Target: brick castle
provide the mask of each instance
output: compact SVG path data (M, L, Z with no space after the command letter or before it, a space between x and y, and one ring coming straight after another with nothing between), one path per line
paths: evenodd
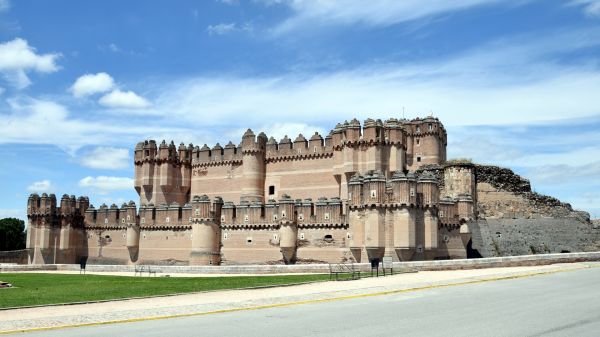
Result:
M477 193L475 171L466 165L444 165L441 174L434 174L426 168L446 163L447 133L437 117L409 120L392 118L385 121L368 119L361 125L357 119L337 125L325 138L316 133L307 140L302 134L292 140L286 136L278 142L262 133L256 135L250 130L245 132L238 147L230 141L226 146L202 147L157 143L151 140L138 143L135 148L135 188L140 197L139 210L133 201L122 205L93 207L87 198L64 195L58 202L54 195L32 194L27 201L29 225L27 241L30 263L77 263L83 259L91 263L114 264L180 264L203 265L265 263L360 262L390 256L396 261L457 258L465 258L470 237L469 223L476 218Z

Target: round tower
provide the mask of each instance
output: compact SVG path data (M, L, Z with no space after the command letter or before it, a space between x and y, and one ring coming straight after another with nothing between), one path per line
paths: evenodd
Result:
M124 213L124 217L127 229L126 232L126 245L129 252L130 257L130 261L133 263L137 262L139 255L140 232L141 230L140 226L137 220L136 210L136 206L134 202L130 201L129 203L122 206L122 212Z
M284 262L287 264L294 264L296 261L298 231L296 219L294 215L294 200L287 195L283 195L279 200L279 212L280 218L279 222L280 226L280 250L282 254Z
M220 265L221 232L220 227L220 216L222 204L222 199L216 198L211 208L211 202L208 196L204 195L194 197L191 204L193 213L192 228L192 250L190 256L190 265Z
M264 133L260 133L257 138L250 128L244 134L242 140L242 151L243 159L242 163L243 169L243 179L241 201L264 203L264 190L265 168L265 149L267 138Z

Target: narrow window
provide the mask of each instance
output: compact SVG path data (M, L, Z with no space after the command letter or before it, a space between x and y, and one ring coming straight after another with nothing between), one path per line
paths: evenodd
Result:
M421 162L421 158L419 155L417 158L417 162Z
M416 139L416 145L419 146L420 146L420 139Z
M149 150L145 150L145 156L149 156Z
M433 130L433 125L432 124L428 124L428 127L430 131Z
M275 195L275 187L276 186L273 185L269 186L269 195Z

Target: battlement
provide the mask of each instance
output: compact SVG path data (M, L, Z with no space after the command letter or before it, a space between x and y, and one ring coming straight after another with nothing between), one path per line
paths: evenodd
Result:
M28 217L45 216L63 216L61 217L83 214L89 205L89 200L87 196L82 196L76 199L75 195L70 195L64 194L61 199L59 204L57 204L57 199L55 194L51 194L43 193L41 196L36 193L32 193L28 198L27 207L27 213Z
M312 199L292 199L289 195L284 195L278 200L272 199L265 203L255 202L243 202L236 205L231 202L227 202L223 205L221 219L222 228L269 227L277 227L281 224L286 223L294 224L300 227L343 227L347 226L346 218L343 214L342 203L339 198L327 198L323 197L319 198L317 202L313 202Z
M145 162L162 163L169 163L177 165L190 165L192 157L193 144L189 144L186 148L185 143L181 143L178 148L177 148L172 140L168 145L164 139L159 146L156 145L156 141L152 140L146 140L137 144L134 151L134 162L136 165L140 165Z
M418 176L411 172L407 174L401 171L395 171L390 179L386 179L385 175L381 172L377 171L368 171L364 175L358 174L354 175L349 181L349 207L356 208L373 207L387 205L400 205L412 207L437 207L439 200L438 180L431 173L425 172Z

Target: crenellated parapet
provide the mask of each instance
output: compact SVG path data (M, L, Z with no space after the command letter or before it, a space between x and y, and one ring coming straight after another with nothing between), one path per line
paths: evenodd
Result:
M73 195L63 195L58 205L56 195L43 193L40 197L38 194L31 194L28 199L27 207L28 227L26 245L29 251L29 263L61 263L68 262L75 257L81 245L81 232L84 227L85 213L89 205L88 197L81 197L77 198Z
M81 228L83 226L84 214L89 205L89 199L84 196L77 198L73 195L63 195L58 206L56 195L43 193L41 196L36 193L29 195L27 206L27 215L31 226L53 226L58 227L69 226Z
M147 140L137 144L134 153L135 177L134 187L140 196L141 204L147 204L152 203L156 204L177 202L184 203L191 186L191 170L193 151L193 144L186 147L183 143L177 148L172 140L168 145L164 139L157 148L155 140Z
M403 206L419 208L438 208L439 192L437 179L427 171L418 176L411 172L407 174L401 171L394 172L391 178L387 179L382 172L376 171L369 171L364 174L356 174L348 181L349 191L349 207L354 209L358 208L373 207L388 207Z
M370 118L364 121L363 128L357 118L343 123L338 123L331 133L331 144L334 150L340 150L346 147L354 148L361 147L365 147L377 145L394 145L406 149L406 135L402 126L398 120L394 118L389 119L384 122L379 119L375 120Z
M338 198L329 198L321 197L315 202L310 199L292 199L289 195L284 195L277 200L269 200L265 203L255 202L242 202L236 205L232 202L225 202L222 207L221 222L222 227L231 229L242 228L277 228L282 224L292 223L297 224L300 228L321 227L347 227L347 222L342 207L342 201Z
M443 125L439 119L430 116L425 118L416 118L412 120L402 120L399 122L406 134L407 139L406 144L407 144L406 151L407 167L413 171L424 165L438 164L443 164L446 160L447 133Z

